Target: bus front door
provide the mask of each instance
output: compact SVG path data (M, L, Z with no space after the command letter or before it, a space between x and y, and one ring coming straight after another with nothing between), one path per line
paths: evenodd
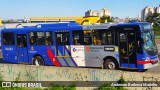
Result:
M27 43L27 35L25 34L17 34L16 37L17 43L17 47L18 59L19 63L29 63L28 56Z
M136 45L135 47L136 43L135 45L136 41L136 36L135 31L127 31L123 32L119 32L118 34L119 38L118 42L119 40L119 47L120 61L120 67L133 68L137 68L137 62L136 58L137 60L136 51Z

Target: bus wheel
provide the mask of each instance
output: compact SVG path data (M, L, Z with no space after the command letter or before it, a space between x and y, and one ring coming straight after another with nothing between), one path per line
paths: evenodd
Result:
M36 56L33 61L33 65L38 65L36 66L44 65L44 62L42 57L38 56Z
M117 69L116 62L115 62L111 59L106 59L104 63L104 68L107 69Z

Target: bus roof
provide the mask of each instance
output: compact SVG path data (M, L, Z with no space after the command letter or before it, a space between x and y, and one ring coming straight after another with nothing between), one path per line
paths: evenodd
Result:
M85 25L83 26L83 30L87 30L90 29L88 30L99 29L109 29L109 27L114 26L117 24L113 24L101 23L103 24L91 25Z
M132 26L136 25L149 24L149 22L130 22L128 23L119 23L121 24L107 23L98 24L96 25L97 24L93 25L85 25L83 26L83 30L87 30L90 29L88 30L99 29L108 29L112 26L127 26L134 25Z
M151 24L148 22L131 22L127 23L117 24L117 26L123 26L134 25L138 25L147 24Z
M2 32L8 32L12 31L21 32L22 30L27 32L30 31L39 31L50 30L54 30L52 31L57 30L61 30L59 31L64 30L86 30L101 29L108 29L112 26L123 26L134 25L149 24L149 22L128 22L130 23L115 24L109 23L105 23L94 25L81 25L77 23L60 23L54 24L56 23L52 24L38 24L35 26L24 26L21 28L11 28L3 29Z
M19 31L23 31L21 30L26 31L35 31L39 30L37 31L51 30L82 30L82 26L80 24L76 23L59 23L55 24L38 24L35 26L24 26L20 28L7 28L2 30L2 32L17 31L18 32Z

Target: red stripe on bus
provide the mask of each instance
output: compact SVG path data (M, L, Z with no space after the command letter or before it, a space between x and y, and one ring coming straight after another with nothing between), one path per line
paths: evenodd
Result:
M154 60L150 60L152 61L138 61L138 64L148 64L152 62L152 63L156 61Z
M56 66L60 66L60 64L56 58L55 57L53 53L52 52L48 46L47 50L48 54L49 57Z

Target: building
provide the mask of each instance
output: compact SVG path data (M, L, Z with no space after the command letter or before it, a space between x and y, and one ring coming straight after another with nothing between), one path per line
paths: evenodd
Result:
M107 16L111 16L111 11L106 8L104 8L99 11L92 10L88 10L86 13L85 11L85 15L86 17L91 16L96 16L101 17L105 15Z
M78 19L82 19L84 17L30 17L30 22L75 22L77 18Z
M158 7L146 6L141 12L141 21L145 21L148 16L153 14L154 13L160 13L160 4Z
M87 10L89 11L85 12L85 16L99 16L99 12L97 11L91 10Z
M107 16L111 16L111 13L108 9L104 8L100 10L99 15L101 17L106 15Z
M157 13L160 13L160 5L159 7L155 7L157 8L155 9Z

